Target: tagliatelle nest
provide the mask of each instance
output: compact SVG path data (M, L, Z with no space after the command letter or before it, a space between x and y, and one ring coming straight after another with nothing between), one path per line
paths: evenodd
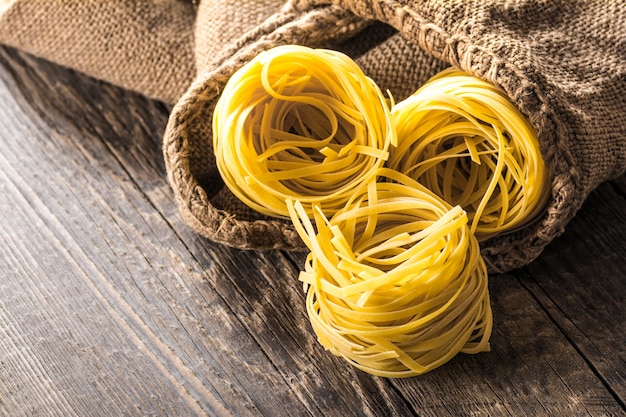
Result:
M480 240L518 228L534 218L544 208L550 189L547 182L548 174L539 149L539 142L532 127L502 92L492 85L468 74L451 68L438 74L427 82L413 95L393 107L392 114L398 137L398 146L392 149L387 166L404 173L420 182L452 205L460 205L467 211L471 229Z
M383 169L377 172L383 181L373 181L350 199L344 208L328 219L319 208L314 211L315 227L300 203L289 202L291 217L299 233L311 251L300 277L307 291L307 308L310 320L321 344L334 354L343 357L357 367L372 374L389 377L404 377L422 374L445 363L460 352L473 353L488 350L492 321L487 282L487 271L480 254L478 243L468 228L466 213L458 206L452 207L412 179L394 171Z
M327 214L342 207L353 192L372 178L376 170L387 159L389 146L395 143L395 132L391 125L389 108L380 90L373 81L366 77L354 61L339 52L293 45L286 45L261 53L234 74L227 84L215 109L213 123L213 144L218 169L226 185L243 202L260 213L280 217L288 217L285 200L289 198L301 201L310 215L312 203L321 206Z

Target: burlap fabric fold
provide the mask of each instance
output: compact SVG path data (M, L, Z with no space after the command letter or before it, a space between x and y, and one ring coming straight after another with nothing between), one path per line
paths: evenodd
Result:
M191 1L168 0L150 1L70 0L0 0L0 42L89 75L144 94L150 97L173 103L182 95L196 74L193 30L196 14L195 8Z
M183 216L190 226L210 239L239 248L304 248L290 223L257 215L236 200L223 184L215 166L211 146L212 110L229 76L260 52L285 43L345 50L384 90L389 89L397 101L407 96L431 76L447 66L453 65L500 87L534 126L540 139L542 154L551 172L551 197L540 217L518 231L483 242L482 251L491 271L505 271L527 264L537 257L547 244L561 234L586 197L597 185L626 171L626 18L625 1L526 0L291 0L217 0L196 2L179 0L142 1L0 0L0 41L114 83L175 104L164 138L163 147L168 176Z

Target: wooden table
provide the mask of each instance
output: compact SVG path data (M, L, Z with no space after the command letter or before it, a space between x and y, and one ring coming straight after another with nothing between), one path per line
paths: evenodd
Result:
M302 289L297 277L305 255L270 251L239 251L212 243L192 232L179 216L165 174L160 145L169 110L167 106L9 49L0 49L0 416L343 416L626 416L626 175L603 185L593 193L562 237L551 244L539 259L523 269L489 277L494 317L491 353L460 355L441 368L420 377L396 380L371 377L325 351L317 342L306 317Z

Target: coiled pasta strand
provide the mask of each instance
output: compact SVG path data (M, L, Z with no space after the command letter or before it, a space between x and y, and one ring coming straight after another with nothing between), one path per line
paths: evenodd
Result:
M306 304L312 326L321 344L327 349L368 373L386 377L406 377L422 374L444 364L459 352L474 353L487 350L492 324L486 268L479 251L478 243L467 227L467 216L459 206L453 207L415 181L396 171L383 168L377 172L382 180L373 181L352 196L345 206L329 219L318 206L314 211L314 225L303 206L297 201L288 200L289 212L296 228L311 251L300 276L307 293Z
M513 230L533 219L544 206L548 196L547 172L535 133L529 124L503 93L494 86L468 74L451 68L441 72L426 83L413 95L393 107L392 116L398 137L398 146L392 149L387 166L404 173L417 180L452 205L460 205L467 211L472 231L480 241L495 235Z
M260 54L235 73L228 82L215 108L213 122L213 144L217 167L227 187L243 202L260 213L278 217L288 217L285 200L289 198L301 200L310 216L312 204L321 206L325 213L331 213L341 208L353 192L372 178L376 170L388 157L389 146L396 143L394 130L391 125L390 110L381 91L350 58L339 52L286 44Z

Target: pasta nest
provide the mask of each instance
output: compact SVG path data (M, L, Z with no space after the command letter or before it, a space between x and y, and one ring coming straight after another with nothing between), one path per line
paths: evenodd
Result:
M217 167L227 187L244 203L258 212L274 217L288 217L285 200L289 198L301 201L308 213L312 216L312 205L318 205L328 214L341 208L355 190L373 178L375 171L387 160L389 147L396 142L389 107L379 87L365 75L355 62L340 52L294 45L285 45L263 52L247 63L230 78L216 105L213 121L213 144Z
M310 250L300 277L305 286L307 311L314 330L321 344L327 349L368 373L386 377L406 377L422 374L445 363L459 352L472 353L488 350L492 321L485 264L480 254L478 242L468 228L466 213L458 206L453 207L415 181L398 172L383 168L376 173L382 177L352 196L345 206L328 219L319 207L314 212L315 226L299 202L287 201L291 217L298 231Z
M532 127L501 91L491 84L461 71L450 68L439 73L428 81L410 97L392 107L392 119L398 135L398 146L391 150L387 166L410 176L453 205L460 205L467 211L471 230L480 241L501 233L512 231L532 220L544 206L548 196L547 171L539 149L539 142Z

